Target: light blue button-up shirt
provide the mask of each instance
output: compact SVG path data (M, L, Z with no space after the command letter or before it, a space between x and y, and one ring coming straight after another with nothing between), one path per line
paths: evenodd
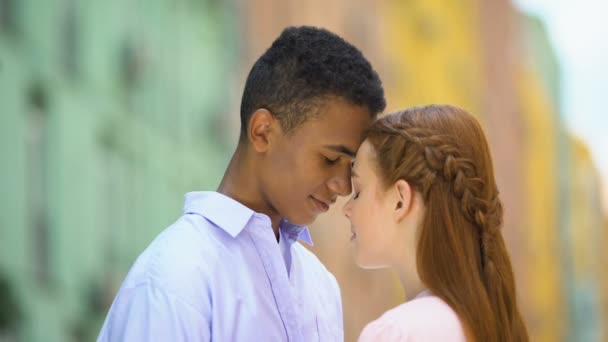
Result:
M184 214L179 220L160 234L140 256L133 265L114 300L97 341L252 341L259 342L282 341L343 341L343 327L340 291L336 280L313 254L297 242L298 238L311 245L308 229L283 221L280 226L280 243L277 242L268 216L255 212L232 199L216 192L195 192L186 194Z

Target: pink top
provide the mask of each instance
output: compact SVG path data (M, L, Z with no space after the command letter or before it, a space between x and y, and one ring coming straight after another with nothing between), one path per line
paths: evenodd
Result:
M363 330L359 338L359 342L384 341L388 342L399 341L409 342L428 341L437 341L462 342L466 341L463 328L457 315L448 304L438 297L427 291L423 291L412 300L398 306L384 313L381 317L367 325Z

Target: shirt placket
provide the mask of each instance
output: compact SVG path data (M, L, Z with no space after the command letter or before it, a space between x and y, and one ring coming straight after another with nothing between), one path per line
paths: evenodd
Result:
M267 222L259 220L264 223L258 223L253 229L249 230L250 236L257 251L271 286L276 305L287 335L288 341L298 342L303 341L295 308L296 303L296 299L292 290L282 254L271 228Z

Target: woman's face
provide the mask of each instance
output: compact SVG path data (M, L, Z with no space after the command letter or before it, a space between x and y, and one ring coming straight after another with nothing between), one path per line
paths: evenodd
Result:
M351 223L351 241L354 253L355 262L362 268L376 268L392 266L391 260L394 254L394 250L400 248L400 241L401 237L395 224L393 208L397 203L391 195L389 190L385 190L376 171L375 149L367 140L362 144L357 153L352 172L353 194L342 210Z

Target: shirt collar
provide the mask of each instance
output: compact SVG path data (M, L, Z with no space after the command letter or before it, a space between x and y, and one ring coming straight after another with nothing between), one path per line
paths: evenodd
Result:
M310 246L314 246L308 227L296 225L289 222L285 219L283 219L280 225L280 229L287 238L293 242L298 239L302 240Z
M217 192L208 191L202 192L190 192L185 195L185 203L183 209L183 214L197 214L203 216L233 237L238 236L242 230L246 227L252 216L260 216L270 225L270 220L267 215L255 212L241 203L227 196ZM300 239L311 246L314 246L307 226L299 226L291 223L283 219L280 225L282 232L290 239L294 241Z
M208 192L190 192L185 195L185 202L183 210L184 214L197 214L203 216L233 237L237 237L247 224L255 212L239 202L229 197L219 193L210 191Z

